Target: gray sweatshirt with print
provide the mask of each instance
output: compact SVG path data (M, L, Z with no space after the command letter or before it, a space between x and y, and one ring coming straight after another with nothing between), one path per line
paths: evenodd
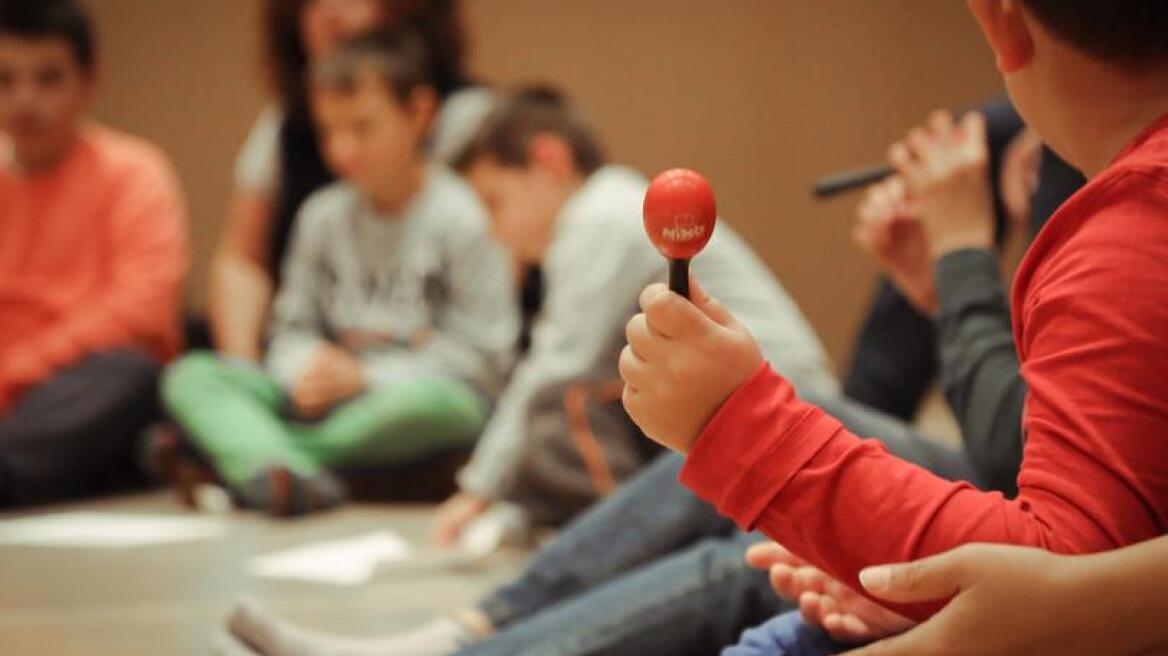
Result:
M508 258L490 237L484 208L460 177L437 165L429 168L423 186L398 215L381 214L354 188L342 182L318 191L307 200L299 215L269 327L270 340L265 363L270 373L287 387L297 379L322 341L334 342L358 356L371 386L383 386L420 377L443 377L465 381L491 398L498 393L511 368L519 324Z

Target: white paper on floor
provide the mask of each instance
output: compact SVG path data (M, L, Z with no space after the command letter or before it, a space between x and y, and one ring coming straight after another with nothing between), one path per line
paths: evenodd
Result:
M225 534L228 526L218 518L90 512L68 512L0 521L0 545L97 548L120 548L149 546L176 542L217 538Z
M369 581L380 563L407 559L410 555L409 545L398 535L386 529L354 537L316 543L281 551L251 559L247 567L249 573L258 576L304 580L339 585L356 585Z

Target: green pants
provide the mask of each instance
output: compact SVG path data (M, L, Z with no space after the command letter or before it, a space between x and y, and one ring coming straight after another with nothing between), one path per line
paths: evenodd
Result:
M229 486L240 486L265 467L280 464L307 478L320 470L357 465L365 466L407 461L473 444L486 422L488 411L485 402L466 384L441 378L423 379L372 390L339 406L317 423L305 424L289 419L283 413L287 397L279 384L260 368L250 364L233 362L205 352L188 355L167 369L162 385L163 402L172 417L179 423Z

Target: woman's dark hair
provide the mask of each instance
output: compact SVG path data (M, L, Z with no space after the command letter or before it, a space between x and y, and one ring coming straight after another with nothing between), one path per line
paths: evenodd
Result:
M381 0L390 24L411 26L425 43L434 71L436 89L441 99L469 82L464 70L466 41L459 0ZM314 0L265 0L263 8L265 59L271 84L288 114L306 113L305 80L308 68L308 54L301 38L300 17L305 6Z

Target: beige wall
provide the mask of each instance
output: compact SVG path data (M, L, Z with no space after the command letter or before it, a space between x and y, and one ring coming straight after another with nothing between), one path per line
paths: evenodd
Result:
M196 264L188 281L189 304L201 308L205 301L206 264L228 207L235 154L266 96L258 61L257 0L85 0L97 15L102 61L102 87L96 111L100 119L154 141L169 153L183 181L190 211Z
M850 200L814 204L806 191L815 175L880 159L888 143L935 106L963 106L1001 90L989 56L963 3L950 0L466 0L466 14L474 40L474 68L484 80L503 82L550 80L560 83L582 102L601 128L613 157L651 174L669 166L688 166L704 172L714 184L722 215L752 242L800 302L839 364L845 357L875 271L850 245ZM235 150L264 98L256 67L256 0L89 0L100 18L106 61L106 86L97 113L105 120L155 140L171 153L184 179L190 202L198 262L190 284L192 305L202 305L206 257L225 212Z

